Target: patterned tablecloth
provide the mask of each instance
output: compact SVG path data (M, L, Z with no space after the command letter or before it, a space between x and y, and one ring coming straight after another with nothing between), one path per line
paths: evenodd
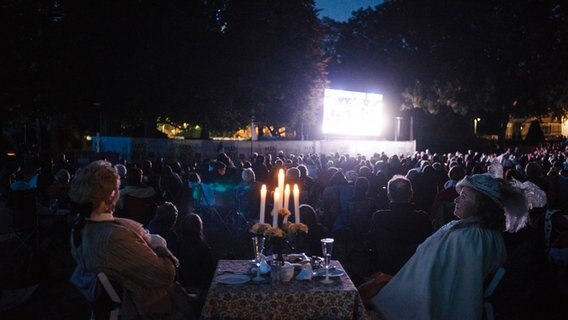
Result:
M276 284L272 283L268 275L266 281L258 283L251 281L243 284L233 285L222 284L217 281L219 275L227 271L248 274L252 265L249 260L220 260L217 267L216 273L209 290L201 316L202 319L366 319L367 317L364 306L356 288L347 274L334 278L333 284L322 284L320 278L315 277L310 281L303 281L293 280ZM340 263L334 260L331 265L343 270Z

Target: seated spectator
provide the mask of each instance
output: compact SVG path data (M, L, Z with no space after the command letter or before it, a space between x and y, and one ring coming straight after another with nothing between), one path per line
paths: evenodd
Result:
M501 234L502 230L514 232L523 226L528 211L524 194L501 179L496 179L488 175L475 175L465 178L456 185L460 195L456 200L455 215L461 219L450 222L427 239L418 247L416 252L392 279L370 302L387 319L482 319L483 292L484 280L505 262L506 254L505 247Z
M354 187L349 185L347 180L342 171L337 171L330 179L328 185L324 189L322 197L323 219L322 221L325 226L332 229L332 231L342 231L347 227L348 207L348 202L351 198L353 193Z
M149 223L147 228L151 234L158 234L166 240L168 249L175 255L177 256L178 252L178 237L175 231L175 227L178 216L178 211L175 205L170 202L166 202L161 205L157 207L156 211L155 216Z
M133 168L127 172L127 183L125 187L121 190L120 194L119 207L122 205L121 201L124 196L128 195L140 198L156 197L158 196L154 189L143 182L143 173L141 169Z
M77 267L71 278L72 282L82 289L89 288L92 281L96 281L96 274L103 271L110 279L122 287L121 318L128 319L141 318L146 319L155 318L168 319L195 318L188 294L175 282L177 260L167 248L165 240L157 235L151 235L137 222L128 219L114 218L113 213L119 197L120 178L111 164L105 161L95 161L78 171L71 183L69 195L72 201L77 204L78 219L73 228L71 253L77 263Z
M431 208L437 193L438 193L438 185L437 180L434 174L434 169L429 165L427 161L423 161L423 166L422 171L414 174L408 174L407 177L411 181L414 192L413 201L417 209L422 210L428 212Z
M221 163L225 164L226 167L224 175L225 181L230 184L235 185L239 183L241 179L240 175L241 169L237 168L233 161L226 153L222 152L217 155L217 162L221 162Z
M315 184L314 180L309 176L309 171L306 165L302 164L297 167L300 172L300 179L301 183L299 187L301 191L301 196L300 203L306 203L311 205L315 204L317 199L314 188Z
M387 187L388 179L383 171L378 171L375 175L374 179L376 183L376 189L369 189L369 196L375 199L376 206L374 207L377 209L387 209L389 202L387 194Z
M256 180L254 171L250 168L246 168L241 172L242 180L236 187L235 194L236 210L245 217L247 221L252 223L256 219L258 219L260 207L260 184Z
M202 198L203 197L202 192L201 179L200 175L196 172L189 172L188 175L187 181L189 189L189 195L190 200L189 207L189 212L193 212L193 211L201 206Z
M154 189L155 193L161 195L162 193L160 181L161 179L160 174L155 172L161 170L161 168L154 168L153 164L149 159L143 162L142 170L143 174L143 183L148 186L152 187ZM127 186L128 184L128 171L127 173Z
M115 164L114 167L119 175L121 184L120 187L121 189L125 187L127 182L126 181L127 169L125 165L121 164Z
M70 200L68 194L69 188L70 176L69 172L65 169L60 169L55 176L55 181L51 185L48 190L48 196L50 200L50 205L51 209L70 209Z
M369 180L365 177L358 177L355 183L353 196L349 204L349 227L354 237L355 241L359 241L364 242L366 235L369 230L370 223L373 212L374 213L372 199L368 197L369 187Z
M197 214L190 213L182 218L179 227L179 256L180 261L179 276L179 280L183 287L189 287L199 289L202 294L207 291L211 282L215 268L215 264L212 257L211 250L205 239L203 231L203 224L201 219Z
M300 221L308 227L308 233L301 233L302 241L301 247L305 250L306 254L310 257L316 255L318 256L322 254L321 249L321 239L331 237L331 232L324 225L320 223L317 215L313 207L309 205L303 204L300 207Z
M153 218L155 209L155 204L160 201L160 198L153 188L147 185L142 182L143 176L142 170L137 168L133 168L127 172L127 185L121 190L118 205L119 210L118 214L123 217L135 220L145 225Z
M370 224L369 237L372 242L375 254L375 270L392 275L396 274L414 253L416 249L426 238L432 234L432 226L425 211L416 211L411 201L413 193L412 185L408 179L400 175L396 175L388 182L387 189L387 194L390 201L389 209L385 210L380 210L374 213Z
M179 175L173 171L172 166L167 165L162 168L161 173L160 188L163 192L163 197L165 201L172 202L175 206L180 206L184 191L184 186L182 181Z
M296 183L299 187L301 184L301 173L299 169L295 167L290 168L286 169L285 173L286 177L286 183L290 185L292 187Z
M458 182L465 177L465 171L463 167L459 166L453 166L448 173L449 180L444 184L444 189L437 194L430 212L430 218L435 231L452 220L456 220L457 218L454 214L455 205L454 200L459 196L455 187Z
M265 163L265 157L261 155L259 155L254 158L254 162L252 164L252 168L255 173L256 179L258 182L262 183L267 184L271 183L270 179L268 178L269 172L267 167Z
M535 184L541 189L546 192L549 188L548 181L545 177L543 171L542 166L536 162L528 162L525 168L525 174L528 181L530 181Z
M209 165L209 170L208 174L204 177L203 176L204 180L203 182L208 184L212 184L217 183L224 184L228 183L226 175L227 166L225 163L218 161L211 161Z
M212 161L210 164L210 171L207 180L203 179L203 184L202 186L209 205L214 206L223 214L229 214L230 212L234 212L235 202L235 191L234 189L236 185L231 181L232 177L228 176L228 167L224 162L218 161Z
M536 290L537 284L545 282L549 268L546 254L545 237L544 233L545 227L545 218L547 198L545 192L529 180L522 183L522 188L531 191L526 192L529 211L527 226L513 233L502 232L503 238L507 252L507 259L504 265L506 272L502 280L492 296L492 300L497 314L503 317L511 319L519 319L527 315L532 301L541 293ZM513 169L508 169L507 174L513 170L519 172ZM518 178L515 184L520 183Z

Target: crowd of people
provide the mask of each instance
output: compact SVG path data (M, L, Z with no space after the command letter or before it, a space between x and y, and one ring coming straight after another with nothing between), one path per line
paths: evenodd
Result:
M484 281L501 266L507 270L500 302L512 317L523 315L542 289L545 275L554 274L564 282L567 261L565 247L568 224L568 152L565 144L543 145L528 153L510 150L500 154L486 154L473 151L439 154L423 151L410 155L377 153L371 156L339 154L270 154L232 157L221 151L216 158L182 164L175 162L167 163L161 158L140 163L96 161L83 168L75 168L62 156L44 161L39 169L31 174L18 165L4 168L2 196L8 207L13 206L13 194L30 189L36 190L38 210L67 210L77 217L72 228L72 254L77 262L76 283L82 274L103 271L125 288L128 296L125 312L146 317L169 315L186 317L197 314L195 305L205 294L213 275L215 264L203 232L204 228L215 224L245 230L259 219L261 186L265 183L271 191L277 184L280 170L285 171L287 183L298 185L301 191L300 218L310 229L298 247L309 255L320 255L319 239L331 236L338 242L351 242L372 252L370 274L389 275L386 285L366 302L385 317L391 319L415 318L420 314L424 318L480 318ZM557 284L566 291L566 282ZM203 214L215 210L216 215ZM410 303L417 308L405 308Z

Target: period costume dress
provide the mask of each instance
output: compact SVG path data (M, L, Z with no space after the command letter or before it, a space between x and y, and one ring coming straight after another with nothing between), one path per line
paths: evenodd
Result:
M462 220L453 221L444 226L427 239L418 247L416 252L389 283L373 298L371 303L387 319L482 319L482 297L484 280L505 262L506 254L505 246L500 232L493 230L481 228L477 217L470 217Z

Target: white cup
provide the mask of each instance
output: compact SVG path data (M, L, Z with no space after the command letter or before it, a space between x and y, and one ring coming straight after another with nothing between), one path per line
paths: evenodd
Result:
M281 280L284 282L288 282L293 278L294 274L294 266L288 265L284 265L281 270Z

